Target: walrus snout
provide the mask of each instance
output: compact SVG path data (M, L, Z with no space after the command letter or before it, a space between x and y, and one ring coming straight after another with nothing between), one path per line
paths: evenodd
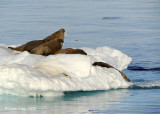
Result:
M67 33L66 33L65 29L62 28L58 31L61 32L64 34L64 38L67 37Z
M64 30L63 28L59 30L62 31L64 33L64 37L67 37L67 33L66 33L65 29Z
M65 32L65 29L61 28L63 29L59 29L63 32Z

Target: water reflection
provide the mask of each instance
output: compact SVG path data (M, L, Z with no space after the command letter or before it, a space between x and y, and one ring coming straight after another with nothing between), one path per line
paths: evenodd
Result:
M123 98L127 97L129 94L127 89L118 89L120 90L101 91L83 92L72 92L66 93L64 94L66 95L57 97L49 98L27 98L8 96L1 96L0 98L0 102L6 101L4 102L6 103L2 106L1 104L1 111L3 111L7 106L9 112L14 111L19 114L19 110L17 111L13 109L16 108L20 108L18 107L24 108L31 107L35 108L34 113L40 113L40 112L37 111L42 111L41 113L45 112L45 111L50 112L59 113L59 114L64 112L65 113L74 113L72 114L83 112L85 113L92 112L98 109L101 110L110 110L110 109L114 110L114 108L118 108L117 106L122 106L118 104L122 104ZM21 111L20 113L33 112L29 110L25 110L27 111ZM112 107L112 105L117 105L115 106L117 107ZM10 107L10 111L9 109Z

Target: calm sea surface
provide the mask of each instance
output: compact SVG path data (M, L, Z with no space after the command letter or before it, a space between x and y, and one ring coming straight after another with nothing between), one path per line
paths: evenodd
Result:
M80 114L78 113L87 114L98 113L102 114L109 113L129 113L133 114L137 113L141 114L160 113L160 85L160 74L160 70L148 70L151 69L160 67L160 0L82 0L77 1L75 0L0 0L0 44L14 45L26 43L31 40L42 39L47 36L60 29L61 28L65 28L67 32L67 38L65 39L64 48L75 47L77 48L82 47L89 47L94 48L102 46L108 46L120 50L125 53L133 59L132 63L128 66L132 67L135 66L144 69L149 69L140 71L134 70L123 70L131 80L138 85L127 89L123 89L104 91L80 92L69 92L64 96L49 98L24 98L16 96L0 95L0 113L27 114L27 113L40 114L62 114Z

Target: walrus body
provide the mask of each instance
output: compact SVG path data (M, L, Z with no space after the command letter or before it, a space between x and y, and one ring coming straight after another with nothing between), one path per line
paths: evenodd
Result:
M47 56L51 54L51 53L55 53L56 51L60 50L63 44L63 39L56 38L56 39L51 40L47 42L36 47L30 51L31 54L35 54Z
M122 72L110 65L106 63L102 62L95 62L94 61L93 66L99 66L109 68L113 68L119 71L124 79L129 82L130 82L130 79Z
M42 40L37 40L31 41L27 43L15 48L11 47L7 47L13 50L20 51L29 51L29 52L36 47L42 44L47 42L56 38L60 38L64 40L65 29L60 29L60 30L47 37Z
M81 49L75 49L71 48L67 48L65 49L61 49L54 53L55 54L63 54L61 53L70 54L78 54L87 55L87 53Z
M42 40L33 40L35 41L31 41L27 43L26 44L23 49L22 51L28 51L29 52L36 47L47 42L48 41Z

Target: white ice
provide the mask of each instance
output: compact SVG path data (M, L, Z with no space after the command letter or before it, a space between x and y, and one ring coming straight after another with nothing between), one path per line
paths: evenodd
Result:
M51 55L46 57L39 55L34 55L27 52L18 53L11 50L7 48L9 46L0 43L0 94L8 94L20 96L38 96L36 95L48 96L63 95L63 91L76 91L105 90L121 88L126 88L131 84L128 82L126 82L118 71L112 68L102 68L98 66L92 66L92 63L96 61L102 62L106 62L110 64L120 70L126 69L131 60L132 59L120 51L109 47L99 47L95 49L89 48L80 48L88 53L88 56L84 55L75 54L65 54Z

